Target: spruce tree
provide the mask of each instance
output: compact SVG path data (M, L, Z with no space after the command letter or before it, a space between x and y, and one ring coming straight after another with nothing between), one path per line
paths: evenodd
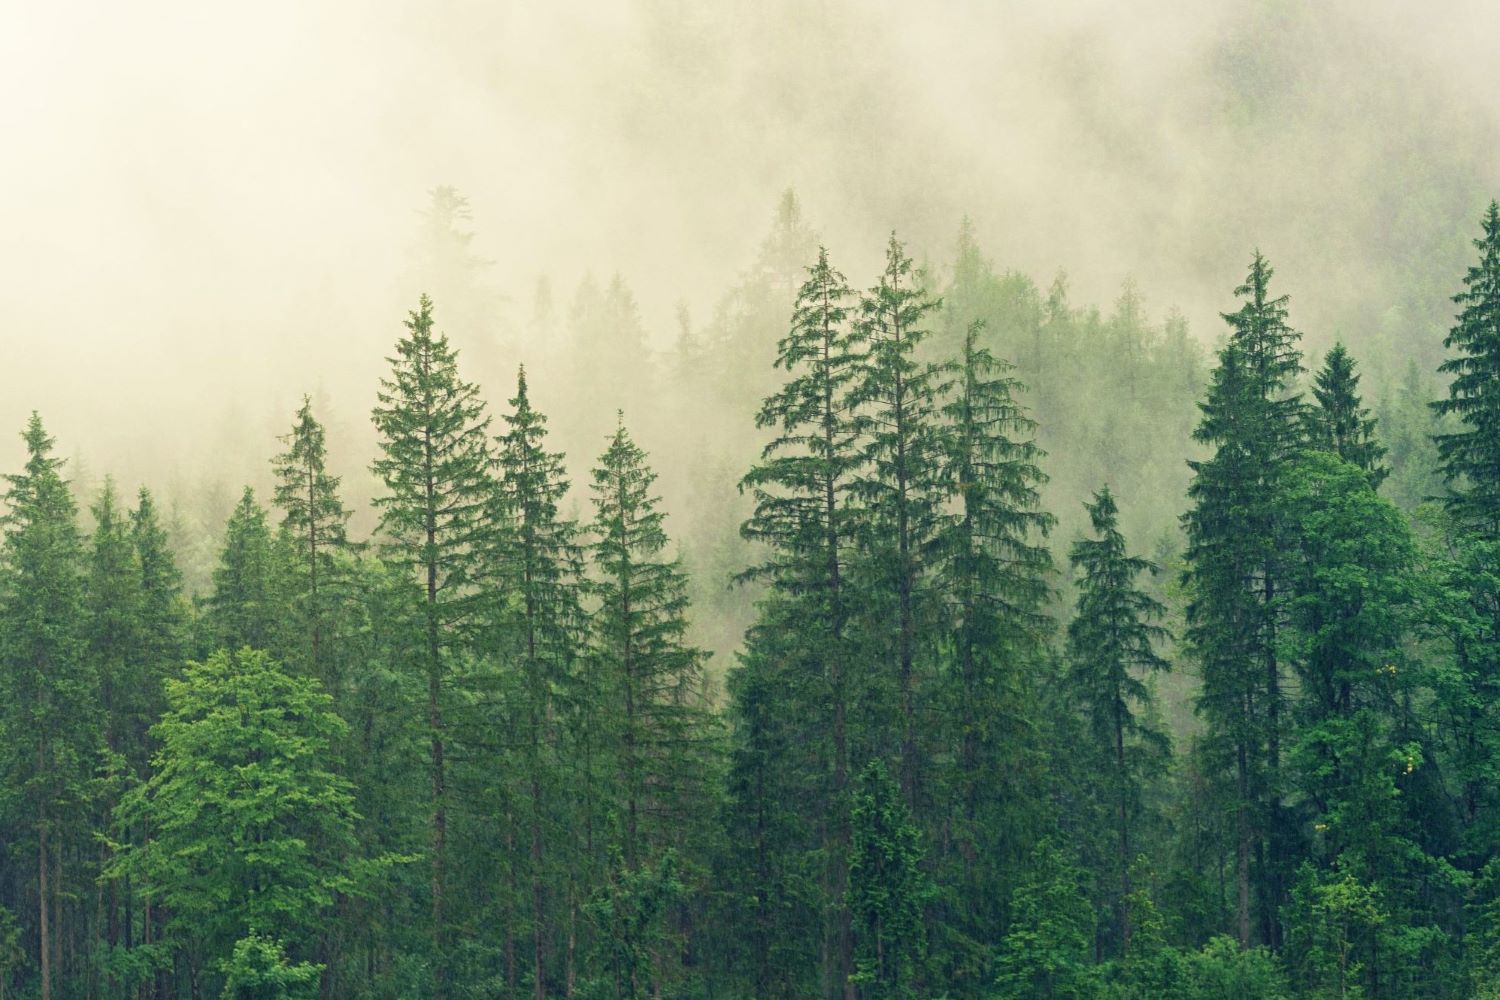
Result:
M1482 222L1482 235L1473 241L1480 257L1463 278L1465 289L1453 297L1461 309L1443 345L1455 354L1440 364L1439 371L1451 377L1447 398L1432 404L1439 415L1456 415L1462 427L1436 436L1442 471L1450 491L1445 503L1462 521L1475 525L1491 538L1500 535L1500 422L1493 416L1500 405L1500 274L1500 202L1492 201Z
M589 696L601 707L596 724L601 755L613 762L616 776L608 795L617 818L609 842L613 879L635 882L663 864L669 852L677 852L684 862L703 855L717 772L717 740L707 706L704 671L707 654L687 641L687 581L677 559L665 555L669 544L645 455L631 439L622 421L593 472L592 595L598 607L593 616ZM684 955L694 951L694 930L681 913ZM660 950L657 959L668 970L681 969Z
M1093 502L1085 504L1095 537L1076 540L1069 553L1075 571L1081 570L1075 616L1068 626L1069 687L1084 716L1095 758L1102 768L1097 782L1113 816L1116 842L1115 873L1119 895L1114 899L1121 955L1130 953L1132 926L1128 903L1132 893L1130 870L1137 849L1131 835L1140 808L1144 781L1163 761L1168 751L1168 737L1143 717L1152 703L1149 675L1169 668L1156 646L1167 637L1164 629L1152 623L1164 616L1165 606L1135 586L1138 575L1159 571L1150 561L1129 555L1124 537L1118 529L1118 508L1107 485L1094 494Z
M1208 388L1194 439L1215 449L1208 459L1188 463L1195 474L1188 493L1192 507L1183 517L1188 536L1188 639L1201 662L1203 679L1200 709L1210 722L1211 747L1235 777L1237 933L1244 946L1251 941L1251 855L1262 854L1259 913L1265 942L1274 946L1279 938L1278 910L1285 897L1280 778L1284 695L1279 636L1282 614L1286 527L1278 500L1281 474L1302 441L1302 402L1292 389L1301 368L1297 333L1287 325L1287 298L1270 296L1271 266L1257 250L1245 282L1234 291L1244 301L1239 309L1223 316L1232 329Z
M889 732L899 748L899 781L906 800L915 810L924 762L918 694L927 664L920 662L935 594L930 563L931 549L944 524L946 498L938 414L939 371L923 359L921 347L927 336L926 317L940 305L921 288L910 257L893 233L887 247L885 267L877 284L861 298L857 331L867 345L850 399L862 409L855 425L861 436L863 462L852 489L865 508L862 531L872 595L867 636L874 649L889 650L879 685L887 694L878 696L872 746L880 746Z
M847 567L854 547L855 510L849 493L860 462L851 394L862 354L862 339L849 325L851 290L822 247L799 291L790 329L778 346L776 366L788 373L782 388L765 400L757 416L757 427L774 429L774 436L740 484L755 498L755 514L741 527L742 536L766 545L766 558L745 576L770 582L781 627L751 632L759 654L746 661L745 669L804 674L804 681L787 690L778 711L813 723L805 738L826 746L803 793L821 817L825 843L820 845L828 862L825 891L833 909L829 954L837 966L827 971L830 980L843 983L853 971L848 919L844 904L848 831L849 724L852 656ZM784 798L771 803L741 803L746 810L782 809ZM793 702L790 695L806 692L809 702Z
M958 358L944 367L952 382L942 414L945 419L945 474L948 488L957 497L957 514L939 537L938 550L948 626L941 643L951 668L943 683L941 718L948 720L945 741L954 753L947 824L953 829L952 861L959 864L963 903L953 906L950 921L976 941L992 940L999 930L999 906L1009 894L1002 876L1032 838L1022 831L1035 813L1043 763L1020 723L1032 706L1028 668L1040 660L1049 623L1044 607L1051 593L1047 578L1053 563L1044 541L1055 520L1040 507L1039 487L1046 481L1038 465L1043 455L1032 439L1037 428L1017 398L1024 387L1010 375L1012 368L978 343L983 324L975 320L966 331Z
M91 509L94 521L85 586L87 613L84 629L90 659L99 677L101 706L106 720L105 742L111 751L127 761L138 774L145 770L145 745L134 746L135 724L144 707L132 703L150 692L145 678L136 675L143 665L139 644L143 582L126 512L120 507L113 479L107 479Z
M208 597L202 622L205 632L204 650L250 647L283 657L291 641L290 553L283 541L269 526L267 512L257 501L253 490L247 486L225 526L223 547L218 565L213 572L213 591Z
M150 684L151 696L159 707L161 692L161 677L171 675L184 659L188 610L183 595L183 578L174 556L166 528L161 524L155 499L151 491L143 487L139 490L135 509L130 512L130 531L140 575L139 625L141 630L142 657L156 676ZM149 711L142 720L148 725L159 715L159 711Z
M333 553L346 542L345 527L350 516L338 496L339 479L327 471L324 427L313 417L310 398L305 395L291 432L281 438L287 449L272 461L277 480L273 502L282 512L281 528L290 541L297 560L297 610L305 625L307 648L306 667L310 675L319 678L336 697L340 685L323 653L329 610L327 594L334 566Z
M702 794L702 758L706 734L703 667L708 654L687 642L687 581L676 559L666 557L668 541L645 454L631 439L622 421L593 472L592 559L596 573L590 589L598 606L593 617L593 641L599 697L619 714L609 736L619 760L620 847L625 865L633 870L645 859L657 857L683 822L701 820L688 812Z
M73 894L64 883L63 862L91 842L85 827L93 793L91 781L99 762L102 727L98 709L98 680L80 629L85 610L82 544L78 533L75 504L40 417L33 413L23 434L28 457L22 472L6 475L3 562L0 567L0 743L4 749L0 775L15 830L24 831L13 848L29 855L36 877L34 938L41 999L50 1000L58 983L65 900Z
M424 294L405 322L408 333L398 341L389 378L383 378L372 418L380 437L381 456L371 467L387 488L375 501L381 512L381 551L387 560L418 577L424 589L423 621L427 727L431 786L431 911L434 946L432 996L445 1000L449 991L449 927L445 906L447 810L446 735L443 707L449 660L462 646L462 632L479 599L472 586L488 529L487 509L493 491L487 432L489 422L476 386L459 378L456 354L445 336L434 333L432 303Z
M545 996L547 935L546 831L567 831L573 823L559 808L570 776L563 772L563 721L577 711L591 708L569 703L585 693L577 690L575 662L583 636L583 614L578 596L583 563L576 525L558 512L569 490L561 454L546 450L546 419L530 402L524 367L518 373L516 393L505 416L506 430L497 440L498 486L496 519L508 524L503 542L492 554L504 603L500 611L500 631L508 657L519 666L519 701L513 724L521 730L523 795L527 802L533 949L533 989L538 1000Z
M1307 439L1311 447L1333 453L1364 470L1377 488L1390 472L1383 461L1386 449L1375 439L1375 421L1362 406L1358 391L1360 378L1353 360L1341 342L1335 344L1326 357L1322 368L1317 372L1312 391L1318 405L1307 409Z

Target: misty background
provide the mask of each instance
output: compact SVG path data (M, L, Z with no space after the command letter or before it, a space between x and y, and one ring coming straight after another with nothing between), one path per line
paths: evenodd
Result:
M0 469L19 465L25 415L40 409L79 479L151 484L216 525L247 483L269 485L269 460L305 391L330 427L332 462L357 505L371 494L369 408L403 317L424 289L497 415L523 362L580 485L621 404L656 466L678 533L701 548L711 531L691 527L707 467L715 489L730 488L754 453L753 405L686 426L667 361L675 347L721 320L739 282L760 262L784 191L795 190L804 218L857 288L870 285L891 229L941 276L966 216L995 267L1029 275L1043 288L1065 269L1074 303L1109 305L1132 278L1154 319L1178 306L1197 341L1214 345L1253 246L1266 251L1314 356L1342 336L1360 358L1372 402L1415 367L1435 369L1481 208L1500 186L1500 96L1493 79L1494 8L1475 1L1432 10L1401 2L1068 4L863 2L307 3L276 1L242 9L179 2L19 4L0 7L0 338ZM613 289L636 309L640 339L664 366L655 393L634 393L605 365L578 365L578 302ZM468 216L444 221L444 233L473 233L457 259L434 243L433 192L449 186L467 200ZM722 651L739 632L728 623L713 644ZM765 378L773 329L752 380Z

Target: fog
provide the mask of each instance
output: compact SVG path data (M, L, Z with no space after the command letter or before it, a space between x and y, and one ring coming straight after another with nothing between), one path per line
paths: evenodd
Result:
M538 279L547 278L562 310L582 278L624 276L655 346L671 345L680 301L698 321L755 256L781 192L790 187L855 284L866 285L890 229L940 266L966 214L997 263L1046 281L1064 267L1080 300L1108 302L1127 274L1136 277L1154 311L1181 305L1196 335L1211 343L1253 245L1270 255L1310 344L1378 342L1430 364L1484 203L1500 189L1500 91L1494 85L1495 8L1474 0L1437 14L1405 2L1142 4L758 2L426 3L269 2L243 7L148 0L139 4L10 2L0 15L0 337L0 467L15 467L24 415L41 409L64 452L127 481L259 476L302 392L322 392L336 422L362 427L386 356L422 284L413 262L431 189L450 184L468 197L487 310L455 338L506 344L470 376L503 387L516 363L548 351L530 325ZM540 387L551 410L596 405L581 386ZM649 443L660 465L673 461L670 440ZM342 455L345 470L361 468L368 455Z

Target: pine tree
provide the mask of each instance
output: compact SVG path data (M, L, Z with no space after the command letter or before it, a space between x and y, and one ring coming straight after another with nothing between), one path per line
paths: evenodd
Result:
M291 619L290 554L282 540L270 529L266 510L258 504L253 490L247 486L225 527L224 544L218 565L213 572L213 591L208 597L202 623L206 631L205 649L249 647L284 656L290 645L289 623Z
M1008 860L1021 861L1019 845L1032 839L1020 832L1030 818L1024 803L1037 801L1041 761L1019 723L1030 711L1027 666L1038 662L1049 623L1043 607L1051 594L1047 579L1053 565L1044 541L1055 520L1040 508L1039 488L1046 480L1037 463L1044 456L1032 439L1037 427L1016 397L1025 388L1010 375L1011 367L978 343L983 324L975 320L966 331L958 358L945 367L953 382L944 408L946 484L957 498L958 512L939 538L940 567L949 624L942 642L953 676L944 680L942 717L949 720L954 758L947 823L953 827L953 853L961 868L962 903L950 917L975 941L991 941L998 932L998 907L1009 892L1000 882Z
M75 504L40 417L33 413L23 434L28 459L22 472L7 475L4 557L0 570L0 743L4 749L0 772L5 798L20 812L10 817L35 865L36 960L41 1000L50 1000L59 975L64 901L70 894L64 882L63 861L91 840L84 829L93 792L90 781L99 762L101 723L98 711L98 681L79 627L84 618L83 548L77 528Z
M309 675L320 678L337 699L340 684L323 652L328 613L328 591L334 566L333 552L346 543L346 526L349 516L338 495L340 479L327 472L324 427L313 417L310 398L305 395L292 431L281 438L287 449L272 460L277 480L273 503L283 512L281 528L292 544L298 563L298 612L306 624L307 646L306 664Z
M893 715L894 737L899 749L899 781L909 804L915 809L924 761L917 699L924 665L918 662L934 597L929 551L943 526L946 492L942 479L942 443L938 420L939 371L921 359L920 347L928 335L923 321L939 304L921 289L903 245L892 235L887 247L886 264L879 281L860 301L859 335L867 345L850 401L863 408L856 425L862 440L864 461L852 490L867 510L862 526L872 593L882 598L871 602L868 639L876 649L890 649L889 676L881 680L892 705L879 711ZM882 742L878 727L871 743L876 747Z
M620 849L626 868L636 869L644 860L659 857L681 823L701 821L690 809L703 794L701 760L706 739L703 697L703 667L707 654L687 642L687 581L676 560L665 557L668 542L645 454L631 439L622 421L593 472L594 521L592 555L596 576L591 588L599 607L594 615L594 650L598 690L594 696L620 713L609 736L619 760Z
M1363 469L1377 488L1390 472L1383 462L1386 450L1375 438L1375 421L1362 406L1358 391L1360 378L1353 359L1341 343L1336 343L1325 358L1324 366L1317 373L1312 391L1318 405L1307 410L1307 438L1310 446L1331 452Z
M432 301L424 295L405 323L409 333L398 342L389 378L383 378L372 420L381 436L381 455L371 467L388 491L375 501L381 512L382 552L388 560L420 577L424 590L424 618L427 727L430 747L431 805L431 899L434 948L432 995L438 1000L448 997L449 929L445 906L447 798L443 704L449 657L461 647L461 632L479 600L471 586L488 529L487 508L492 492L487 434L488 422L477 387L459 379L456 354L445 336L433 334Z
M175 559L166 529L161 523L153 494L145 487L138 492L136 508L130 513L130 531L140 575L140 602L138 615L142 656L155 676L149 685L153 705L160 706L161 678L172 674L184 659L188 610L183 597L183 578ZM159 716L159 710L150 710L142 718L147 726ZM144 729L140 741L144 746Z
M1115 902L1121 955L1130 952L1132 924L1127 902L1131 895L1130 868L1136 855L1131 831L1140 809L1143 780L1167 756L1168 736L1141 717L1151 708L1150 674L1168 669L1169 664L1157 651L1157 645L1167 637L1164 629L1151 623L1165 615L1165 606L1134 585L1140 573L1157 573L1156 565L1147 560L1130 556L1118 527L1118 508L1107 485L1095 493L1092 503L1085 504L1096 537L1076 540L1069 553L1074 570L1082 570L1075 615L1068 628L1069 686L1083 713L1101 768L1102 797L1112 806L1117 847L1115 874L1120 888Z
M795 619L790 643L786 629L756 631L763 654L748 661L746 669L805 671L812 684L798 686L811 695L811 704L779 706L782 713L817 720L808 738L827 745L811 789L827 842L822 847L829 862L826 893L833 906L831 954L838 966L828 971L831 981L844 982L852 971L843 861L847 851L848 726L851 678L850 607L845 591L856 516L849 492L860 460L850 396L862 351L861 339L848 325L850 291L844 278L832 265L822 247L798 294L790 330L779 343L776 365L788 373L784 386L765 400L757 416L757 427L774 429L775 435L741 483L755 499L755 513L740 529L744 537L767 545L767 559L745 575L766 580L775 588L778 613ZM746 809L783 808L784 800L771 803L743 803Z
M602 784L617 818L606 844L616 876L628 882L649 876L674 851L685 867L704 856L717 778L717 738L707 706L704 670L707 654L688 642L688 582L677 559L667 557L668 539L644 453L631 439L622 421L593 472L592 579L590 589L595 600L587 696L600 708L592 722L601 757L614 765L615 782ZM674 916L682 940L678 954L689 955L697 948L691 913L678 910ZM675 976L687 971L658 948L656 961L662 976Z
M1192 586L1187 637L1202 664L1203 684L1199 709L1209 718L1213 745L1235 778L1237 836L1236 867L1238 936L1248 946L1251 933L1251 854L1265 854L1259 911L1264 939L1273 946L1280 937L1276 914L1285 897L1280 784L1284 666L1279 656L1285 528L1278 503L1281 473L1302 441L1302 402L1291 390L1301 368L1297 333L1287 325L1287 297L1270 298L1271 265L1256 251L1246 281L1234 291L1244 300L1240 309L1223 317L1232 329L1208 389L1195 439L1216 449L1209 459L1189 463L1195 476L1188 492L1192 507L1183 519L1189 539L1187 580Z
M92 508L95 529L91 540L85 589L87 612L84 629L90 659L99 677L101 705L106 721L105 743L113 753L128 761L139 774L145 767L145 745L133 746L138 710L131 702L149 693L146 679L135 674L143 666L139 643L143 583L127 515L120 507L113 480L107 478Z
M1453 297L1461 310L1443 345L1456 353L1441 364L1438 371L1451 376L1448 398L1432 404L1439 415L1457 415L1463 428L1436 436L1443 475L1450 489L1446 504L1461 520L1476 525L1490 537L1500 536L1500 423L1493 418L1497 407L1497 377L1500 373L1500 202L1492 201L1482 223L1482 235L1474 241L1480 260L1469 268L1464 279L1465 289Z
M519 705L514 724L523 734L522 771L529 826L534 988L538 1000L545 996L547 935L545 843L547 829L569 830L571 822L559 813L558 799L569 777L562 772L562 709L578 694L574 661L582 640L583 618L579 597L582 558L575 524L558 513L569 489L561 454L546 451L546 418L531 406L524 367L518 373L516 393L505 416L506 430L497 440L498 482L496 519L509 525L503 544L491 553L504 602L500 625L506 649L520 669Z

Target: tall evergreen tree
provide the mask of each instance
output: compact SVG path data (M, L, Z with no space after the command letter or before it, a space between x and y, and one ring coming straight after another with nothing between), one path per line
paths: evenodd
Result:
M1257 250L1245 282L1234 291L1244 301L1236 312L1223 314L1232 331L1211 380L1194 439L1215 449L1209 459L1189 463L1195 476L1188 492L1192 507L1184 517L1189 542L1187 579L1192 588L1187 637L1202 664L1203 686L1199 707L1211 723L1212 744L1235 779L1236 808L1237 931L1242 944L1251 942L1251 855L1257 859L1261 930L1265 942L1274 946L1280 938L1277 913L1285 897L1280 768L1285 694L1278 633L1282 619L1281 584L1285 576L1285 526L1278 501L1281 472L1302 441L1302 402L1292 389L1301 368L1297 333L1287 325L1287 297L1271 297L1269 286L1273 270Z
M628 867L635 868L643 858L658 856L673 833L673 820L702 819L682 812L704 789L694 781L693 758L702 756L704 737L703 667L707 654L688 643L686 581L675 558L664 556L669 543L644 452L632 441L622 421L593 472L594 521L592 555L596 576L591 589L599 607L594 615L594 652L597 659L598 696L622 713L611 736L620 758L620 850Z
M79 827L87 819L101 743L97 676L79 628L84 619L83 549L77 528L75 504L40 417L33 413L23 434L28 457L22 472L7 475L4 556L0 569L0 736L4 748L0 776L14 828L24 832L13 847L30 856L34 873L35 955L41 1000L50 1000L58 986L65 901L71 894L64 885L63 861L90 838Z
M867 346L850 400L863 408L856 425L862 437L864 463L852 489L867 510L862 526L873 594L882 597L870 607L869 640L875 650L889 650L888 676L880 684L890 696L881 698L876 717L889 713L899 751L899 782L908 802L915 810L924 762L918 694L924 665L920 661L935 598L930 561L934 542L943 526L947 493L943 483L942 441L938 419L939 370L922 359L920 348L927 336L925 318L940 305L921 288L910 257L893 233L887 247L885 267L877 284L861 298L858 331ZM876 746L882 741L879 725L872 735Z
M1353 360L1341 342L1335 344L1326 357L1322 368L1317 372L1312 391L1318 405L1307 409L1307 438L1311 447L1331 452L1364 470L1377 488L1390 472L1383 462L1386 450L1375 437L1375 421L1362 405L1358 392L1360 378Z
M1049 622L1043 607L1051 594L1047 578L1053 563L1044 541L1055 520L1040 507L1039 488L1046 480L1038 465L1043 456L1033 439L1036 427L1017 397L1024 387L1010 375L1011 367L978 343L983 323L976 321L967 329L958 358L945 367L953 382L944 408L946 484L957 498L958 513L940 535L938 548L949 625L942 643L953 677L945 681L941 717L947 721L953 766L944 821L961 880L948 920L978 943L992 941L1000 929L999 912L1009 894L1001 873L1022 861L1032 837L1022 831L1034 817L1043 763L1022 722L1032 706L1028 666L1039 662Z
M446 336L434 334L432 302L424 295L405 323L408 333L398 341L389 378L383 378L373 419L380 438L381 455L371 467L388 491L374 501L381 510L382 551L387 559L418 576L424 588L425 676L431 786L431 910L434 941L432 996L444 1000L449 994L449 926L445 906L447 813L446 744L443 704L449 658L462 646L461 632L479 600L471 584L476 574L488 524L486 513L492 490L487 432L489 422L476 386L459 378L456 355Z
M1494 417L1500 402L1497 377L1500 373L1500 202L1492 201L1482 223L1482 235L1473 242L1480 259L1466 271L1463 290L1453 299L1462 308L1443 345L1455 354L1441 364L1438 371L1451 376L1447 398L1432 404L1439 415L1455 415L1461 422L1462 428L1436 436L1443 475L1451 490L1446 504L1461 520L1478 526L1489 538L1500 536L1500 421Z
M291 542L297 558L298 611L304 622L307 646L306 667L310 675L319 678L337 696L339 684L323 654L327 616L327 593L334 564L333 552L346 542L345 528L351 513L345 511L338 493L340 479L328 473L324 427L313 417L310 397L304 397L291 432L281 438L287 449L272 460L277 482L273 501L282 512L281 528Z
M253 489L246 487L225 528L223 550L213 574L213 591L208 597L202 623L206 633L203 649L251 647L284 656L291 639L289 625L292 610L289 573L291 556L281 538L271 531L266 510L257 502Z
M668 851L686 849L701 855L703 834L712 814L710 793L716 772L715 741L708 716L703 668L708 654L687 642L687 582L676 559L666 557L668 541L646 457L627 432L622 421L593 472L593 596L598 606L593 618L592 695L609 713L600 729L610 758L616 762L617 784L611 795L618 818L612 844L623 877L656 868Z
M567 831L573 824L559 807L569 776L563 772L563 721L585 707L573 702L582 694L576 684L575 662L583 637L583 614L580 603L582 559L577 526L558 512L569 488L561 454L546 450L546 419L530 402L524 368L520 370L504 433L497 439L498 482L496 519L509 525L502 544L493 554L500 592L505 596L500 625L506 652L520 668L518 708L513 722L521 731L523 780L528 822L534 993L539 1000L546 995L547 903L546 841L549 830ZM567 901L570 911L579 899L575 886Z
M135 674L143 665L139 646L143 582L126 512L121 509L113 480L108 478L91 509L94 521L85 586L87 612L84 629L90 659L99 677L101 707L106 719L105 743L111 751L144 771L144 745L132 746L138 712L132 700L149 694L146 679Z
M1142 717L1152 702L1149 675L1169 668L1168 662L1157 652L1157 645L1167 637L1164 629L1152 622L1164 616L1165 606L1135 586L1138 575L1158 572L1154 563L1128 554L1125 540L1118 528L1118 508L1107 485L1086 506L1096 537L1076 540L1070 551L1070 563L1081 572L1075 616L1069 625L1067 640L1070 688L1085 717L1091 742L1102 769L1098 784L1113 813L1116 840L1115 873L1118 891L1115 901L1120 954L1130 953L1132 926L1128 903L1132 893L1129 873L1137 851L1131 833L1140 810L1143 782L1164 760L1169 749L1168 736Z
M822 247L799 292L790 330L779 343L776 365L788 374L783 387L763 402L756 425L776 432L740 485L755 497L755 513L741 528L744 537L767 545L767 558L746 575L766 580L775 588L778 613L789 616L786 627L753 633L763 648L744 668L805 673L811 683L793 689L812 694L812 704L781 704L780 711L818 720L808 738L828 746L819 756L819 770L803 793L814 797L826 843L820 845L828 862L826 894L832 906L830 955L837 967L826 971L829 981L844 982L853 970L847 910L844 906L848 828L849 722L852 652L849 632L848 565L854 545L854 510L849 493L860 461L850 397L862 352L862 339L849 325L850 289ZM749 810L783 809L786 801L743 803Z

